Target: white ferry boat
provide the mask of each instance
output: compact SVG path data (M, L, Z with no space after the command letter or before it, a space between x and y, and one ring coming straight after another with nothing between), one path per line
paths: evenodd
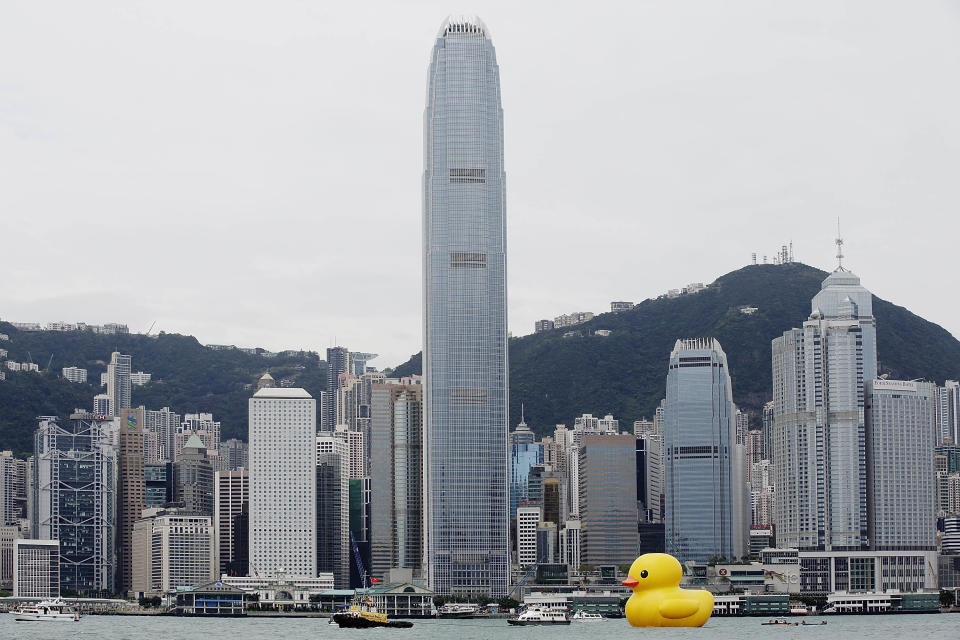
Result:
M597 613L593 613L582 610L578 610L571 618L571 620L586 621L602 621L606 619L601 614Z
M549 608L533 607L526 610L517 617L508 619L508 623L512 625L525 626L543 625L564 624L570 624L570 619L565 609L557 608Z
M79 621L80 617L78 613L72 609L72 607L61 599L58 598L54 600L42 601L36 604L22 605L13 612L15 621Z
M439 608L437 612L438 616L444 618L471 618L480 614L480 609L479 605L472 603L446 603Z

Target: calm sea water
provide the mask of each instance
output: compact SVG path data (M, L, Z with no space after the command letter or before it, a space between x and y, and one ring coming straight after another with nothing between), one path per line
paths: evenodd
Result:
M410 640L577 640L587 637L591 640L667 639L764 640L787 638L814 638L819 640L852 638L856 640L879 639L914 640L933 638L944 640L960 638L960 614L861 616L830 616L827 625L804 627L779 627L761 626L762 618L712 618L703 629L634 629L623 619L594 622L575 622L565 627L510 627L505 620L415 621L412 629L349 630L328 625L326 619L210 619L155 617L87 616L77 623L41 623L15 622L12 615L0 613L0 639L113 640L231 640L268 638L274 640L347 640L363 638ZM810 617L808 622L818 622L824 618Z

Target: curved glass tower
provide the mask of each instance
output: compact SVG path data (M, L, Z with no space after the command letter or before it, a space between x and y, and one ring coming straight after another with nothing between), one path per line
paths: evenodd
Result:
M477 18L448 18L442 25L431 54L424 124L424 341L423 370L425 378L425 562L431 588L439 593L488 593L495 597L507 595L509 578L508 522L508 399L505 237L505 178L503 160L503 131L498 66L486 26Z

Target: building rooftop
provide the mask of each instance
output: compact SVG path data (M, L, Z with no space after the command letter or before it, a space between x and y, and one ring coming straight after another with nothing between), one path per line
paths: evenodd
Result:
M443 22L438 33L438 38L443 38L450 34L459 35L477 35L489 39L490 37L488 28L478 16L454 15L450 15Z
M277 388L265 387L257 390L253 397L258 398L273 398L296 399L311 399L312 397L304 388Z

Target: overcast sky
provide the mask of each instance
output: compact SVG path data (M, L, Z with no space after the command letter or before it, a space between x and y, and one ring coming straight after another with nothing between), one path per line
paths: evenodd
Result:
M422 125L428 56L443 18L451 12L478 14L489 26L501 70L507 180L509 312L513 335L531 333L534 320L576 310L605 311L611 300L641 300L693 281L709 282L792 240L798 260L831 270L837 217L841 216L848 265L872 291L960 334L957 258L960 223L960 2L843 1L477 2L467 5L442 2L3 2L0 11L0 319L23 321L126 322L132 331L161 330L195 335L204 343L321 350L336 341L355 350L381 353L377 367L396 365L421 348L421 225Z

